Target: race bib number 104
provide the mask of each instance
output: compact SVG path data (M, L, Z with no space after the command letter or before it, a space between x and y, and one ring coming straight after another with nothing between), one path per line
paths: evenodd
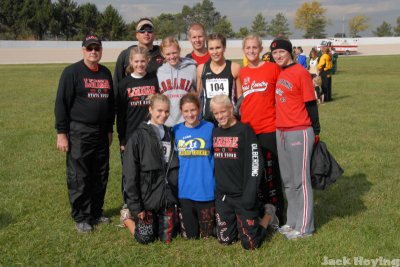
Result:
M207 98L213 98L214 96L223 94L229 96L229 80L225 78L215 78L213 79L207 79L206 82L206 88Z

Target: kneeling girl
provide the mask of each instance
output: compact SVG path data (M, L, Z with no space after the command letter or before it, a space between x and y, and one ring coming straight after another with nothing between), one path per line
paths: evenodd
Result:
M138 128L131 136L125 147L123 163L123 171L125 178L124 185L128 208L135 222L136 226L134 236L137 241L143 244L154 242L157 238L164 242L169 243L176 234L178 220L177 219L177 193L178 159L174 147L174 136L171 128L164 126L165 121L169 118L170 102L167 96L156 94L151 97L149 109L150 117L150 121L141 123Z
M214 196L215 192L214 161L212 149L212 133L214 126L211 122L198 119L200 112L200 103L198 98L194 93L189 93L182 97L180 101L180 110L185 121L175 126L174 129L180 164L178 180L179 190L179 199L181 211L181 228L183 236L187 238L207 238L213 235L215 220Z

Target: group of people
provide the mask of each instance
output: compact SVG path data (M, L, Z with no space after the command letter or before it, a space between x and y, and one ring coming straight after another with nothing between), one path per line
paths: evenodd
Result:
M318 102L322 104L326 102L332 101L332 76L336 71L337 57L339 56L335 53L334 48L330 49L330 48L326 46L321 48L319 52L314 48L311 49L309 56L309 63L307 67L306 60L306 56L302 51L301 47L297 47L293 52L297 57L298 62L303 62L303 66L308 69L312 77L315 90L315 94Z
M128 48L119 54L113 78L108 69L99 63L103 50L100 38L95 35L87 35L82 44L83 60L69 66L62 72L56 98L55 109L58 149L67 153L67 181L72 217L78 232L91 232L97 224L110 222L102 210L108 180L109 162L109 147L112 141L113 125L115 115L121 156L122 170L121 188L123 201L121 221L139 243L147 244L158 239L168 243L179 233L186 238L209 238L215 235L220 243L228 245L239 240L245 249L258 248L265 240L267 229L278 230L290 240L310 236L314 231L313 196L310 175L310 159L314 143L318 142L320 130L317 103L310 73L294 61L291 41L279 37L270 44L270 54L276 63L263 61L260 55L263 50L261 37L251 34L243 39L243 52L249 63L245 68L225 58L226 40L221 34L206 35L204 27L197 22L189 26L188 35L194 51L182 58L179 42L173 37L164 38L159 46L153 45L155 35L152 20L145 18L138 22L136 29L138 44ZM284 189L287 201L287 212L284 216Z

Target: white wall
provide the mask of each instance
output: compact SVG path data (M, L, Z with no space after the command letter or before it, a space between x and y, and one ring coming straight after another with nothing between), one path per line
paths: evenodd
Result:
M81 47L82 42L78 41L16 41L0 40L0 49L3 48L77 48ZM399 50L400 48L400 37L366 37L362 38L358 38L358 45L368 45L391 44L399 44ZM136 42L130 41L104 41L103 44L104 48L119 48L123 49L135 43ZM291 39L293 46L317 46L323 39ZM227 40L227 47L242 47L242 40ZM181 41L180 44L182 48L191 48L189 41ZM265 47L271 43L272 39L264 39L263 42ZM155 42L159 44L159 41Z
M0 41L0 64L30 64L53 63L72 63L82 59L81 45L80 41ZM395 37L381 38L371 37L369 38L360 38L358 42L359 46L357 56L384 55L400 55L400 37ZM103 42L104 49L103 53L102 62L115 62L121 51L136 42L130 41L117 41L115 42ZM242 40L228 40L227 45L227 49L224 56L229 59L239 59L243 58L242 44ZM307 56L312 47L319 45L322 39L292 39L293 46L301 46ZM181 55L185 55L193 49L188 41L181 41L182 50ZM272 39L263 40L264 52L267 52Z

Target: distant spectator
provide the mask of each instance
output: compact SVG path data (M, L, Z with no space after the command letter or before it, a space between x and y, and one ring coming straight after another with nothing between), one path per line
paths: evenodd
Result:
M320 50L322 50L322 55L320 58L318 65L318 70L322 80L322 89L324 96L324 101L328 102L332 100L331 95L331 78L332 60L332 56L331 56L329 47L324 47Z
M332 62L332 67L331 74L335 74L337 69L337 65L338 55L336 52L335 48L333 47L331 48Z
M297 59L297 63L298 63L303 66L303 67L307 69L307 58L305 54L304 55L302 47L297 47L295 51L296 51Z
M247 67L249 65L249 61L246 56L246 55L243 56L242 65L243 67Z
M317 53L318 63L322 55L322 46L321 48L317 48Z
M317 99L318 103L318 104L322 104L324 101L324 94L322 92L321 83L322 85L322 80L320 76L315 76L313 79L313 84L315 92L315 95Z
M311 50L310 55L309 67L308 68L310 73L312 77L313 78L317 76L318 76L318 62L317 51L315 50Z
M268 62L273 62L273 63L275 62L272 56L272 55L271 51L270 51L266 52L266 53L262 55L261 59L263 60L261 61Z
M274 62L273 58L270 51L269 51L265 53L261 56L261 60L265 62ZM247 67L249 65L249 61L247 57L246 56L245 54L243 57L243 62L242 66L245 67Z

